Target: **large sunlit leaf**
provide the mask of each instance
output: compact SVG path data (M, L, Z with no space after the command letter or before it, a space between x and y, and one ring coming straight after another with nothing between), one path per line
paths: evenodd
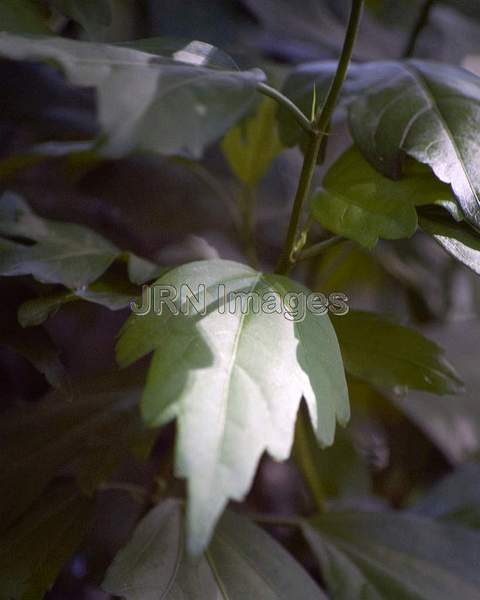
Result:
M203 67L205 57L190 50L176 59L176 55L166 58L125 47L90 43L58 38L27 38L4 33L0 37L0 56L16 60L45 61L58 65L70 82L76 85L96 88L98 117L102 130L99 153L116 158L134 151L152 151L170 155L184 155L194 158L200 157L206 147L219 138L249 110L254 100L258 80L264 77L259 70L247 71L222 70Z
M131 600L216 600L223 597L232 600L243 600L247 598L269 600L325 600L325 595L309 576L282 547L263 531L243 517L227 511L220 521L217 530L207 551L200 559L192 560L185 553L183 545L182 508L178 501L169 499L152 510L138 525L131 540L118 554L109 569L102 587L109 593Z
M415 233L417 226L417 217L415 205L430 204L442 199L448 201L451 197L450 189L436 179L428 170L411 163L408 171L400 181L396 182L383 176L367 162L357 148L353 147L341 156L327 172L321 189L314 195L311 207L312 216L325 228L339 235L352 239L369 248L373 247L379 239L398 239L410 237Z
M189 500L187 515L190 549L197 554L205 548L215 523L229 499L242 499L250 488L260 456L266 451L277 460L285 460L290 452L296 415L301 397L305 397L316 434L322 445L333 443L336 418L343 424L349 419L349 408L343 367L335 334L327 315L316 315L301 309L309 291L284 277L259 273L244 265L221 260L193 263L174 269L158 280L154 286L170 286L184 294L176 298L175 307L184 311L176 314L162 303L163 314L132 315L125 325L117 346L117 355L120 365L127 365L154 351L142 403L143 418L149 425L162 425L177 417L176 473L188 480ZM201 285L205 285L205 314L193 309L185 295L185 283L196 295ZM223 291L228 297L235 293L250 294L250 299L261 304L225 302ZM287 292L293 293L295 297L286 297ZM191 315L183 314L188 307Z
M399 179L403 171L405 154L430 167L441 181L450 184L466 218L476 227L480 227L480 172L477 159L477 133L480 129L480 78L458 67L432 62L410 60L402 62L377 62L351 65L344 91L343 102L348 105L350 127L355 141L364 155L376 169L392 179ZM293 98L298 103L306 102L315 84L320 98L326 94L332 78L331 63L314 63L299 68L286 83L286 90L294 88ZM301 101L297 97L297 84Z
M0 598L7 600L42 600L55 581L62 567L71 557L81 542L92 520L94 506L92 500L80 496L72 484L63 484L52 487L42 496L20 520L0 534Z
M52 395L31 407L23 406L3 414L0 430L2 449L0 460L0 522L5 525L13 521L27 509L53 479L67 469L75 473L81 466L80 481L84 490L89 492L110 474L120 462L144 440L152 440L152 432L145 430L140 420L137 407L142 379L126 371L123 378L117 373L106 379L93 378L90 382L75 386L75 398L69 402L57 395ZM90 455L90 469L85 469L85 461Z
M456 393L462 389L462 382L453 368L444 357L442 349L436 344L414 330L400 325L389 319L372 313L356 311L350 311L348 315L334 318L333 322L340 344L343 358L347 372L354 376L381 387L394 388L410 388L438 394Z
M480 577L479 562L480 534L455 525L442 524L420 516L389 512L376 513L332 512L313 519L303 525L303 532L310 546L318 559L330 593L337 600L381 600L388 597L397 600L449 600L454 597L470 600L478 599L480 592Z
M476 273L480 275L480 233L463 223L456 222L444 214L437 212L430 211L421 213L419 221L422 230L433 237L448 253L460 262Z
M7 193L0 198L0 233L6 236L24 239L29 243L25 245L17 243L9 247L0 248L0 275L8 276L31 275L41 283L62 284L71 289L87 293L86 287L98 279L118 257L126 260L130 279L136 283L143 283L159 274L159 266L129 253L123 253L113 244L87 227L44 219L36 215L22 198L15 194Z

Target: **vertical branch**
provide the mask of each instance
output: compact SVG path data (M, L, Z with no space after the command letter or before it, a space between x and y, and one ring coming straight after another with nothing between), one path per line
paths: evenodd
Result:
M364 0L352 0L352 7L341 55L335 76L333 80L323 108L317 115L313 123L313 130L310 134L310 141L306 152L292 211L285 244L276 271L278 273L287 273L292 265L292 255L295 248L298 227L304 204L310 193L311 184L324 138L329 128L331 119L339 98L347 73L348 68L352 55L364 4Z

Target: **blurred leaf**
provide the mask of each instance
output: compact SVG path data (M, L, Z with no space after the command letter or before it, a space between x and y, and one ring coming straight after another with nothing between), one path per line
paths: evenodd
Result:
M480 5L470 0L440 0L445 4L465 14L467 17L475 19L480 19Z
M123 254L126 256L129 280L134 284L138 285L142 285L159 277L166 271L166 268L158 265L144 258L138 256L131 252Z
M437 484L408 510L412 513L430 517L430 518L446 520L480 528L480 465L476 463L470 463L459 466L454 472L443 479Z
M258 108L256 114L238 125L226 134L222 143L222 149L235 176L247 186L254 187L266 173L272 162L283 149L278 137L276 116L277 105L273 100L265 99Z
M261 274L242 264L221 260L212 260L188 264L170 271L156 282L156 286L172 286L177 292L174 308L181 312L176 313L166 306L161 307L167 313L160 315L151 310L144 316L132 315L123 328L117 347L117 360L124 367L155 350L142 402L143 418L148 425L162 425L177 417L176 473L188 480L189 501L187 515L189 549L198 555L207 545L214 525L229 498L240 500L250 488L260 456L267 450L276 460L285 460L290 452L296 415L301 397L305 397L318 439L324 446L333 443L336 419L345 424L350 415L344 372L337 341L328 317L306 312L303 321L295 323L282 305L288 291L306 299L309 290L281 276ZM267 297L274 311L256 310L250 301L242 307L230 297L240 293L255 298L262 304ZM196 295L200 285L205 285L205 299L200 298L201 308L192 310L183 289L186 283Z
M48 221L36 216L20 198L12 193L2 196L2 204L0 212L0 232L6 235L21 237L38 242L28 246L18 245L14 248L5 250L0 253L0 275L7 276L32 275L42 283L60 283L70 288L80 288L94 281L112 264L119 252L115 246L88 228L73 224Z
M438 523L422 517L392 512L359 513L330 512L303 524L304 535L318 559L332 597L339 600L396 598L394 600L411 600L419 598L423 600L450 600L454 595L467 600L479 598L480 591L480 572L478 568L478 551L480 547L480 535L464 528Z
M112 13L110 0L53 0L53 4L60 12L78 22L88 33L110 25L112 20Z
M50 64L43 64L36 61L20 62L3 58L0 62L0 75L3 85L2 95L0 101L0 122L3 127L14 128L25 135L31 143L49 141L54 141L58 143L75 142L92 143L92 139L98 135L100 130L96 117L96 105L95 90L87 87L81 88L66 81L64 76ZM25 148L25 155L6 157L0 165L0 174L2 178L12 176L21 169L39 162L47 157L45 152L39 152L35 147ZM35 101L32 101L31 90L35 90Z
M123 253L113 244L87 227L44 219L36 215L22 198L13 193L6 193L1 197L0 212L0 233L17 238L24 238L29 242L37 242L32 245L17 244L11 247L0 249L0 275L8 276L31 275L41 283L63 284L67 287L78 291L79 295L87 295L91 292L84 288L99 278L117 258L126 258L129 274L134 281L141 282L156 275L162 270L151 262L128 253ZM108 306L108 299L101 303ZM40 323L39 319L34 319L34 323ZM48 309L48 304L43 310Z
M125 309L139 295L137 289L123 283L104 277L87 288L70 293L70 292L57 293L28 300L21 304L18 310L18 320L22 327L30 327L42 324L49 318L55 315L62 306L73 301L83 300L103 306L113 311Z
M325 596L310 577L281 546L259 528L237 514L227 511L220 521L210 547L202 558L194 560L185 555L183 547L182 512L180 502L169 499L149 512L137 527L130 542L119 552L109 569L102 587L109 593L131 600L156 600L161 597L170 600L213 600L220 597L232 600L243 600L247 598L267 600L326 600Z
M118 45L132 48L140 51L165 57L168 56L179 62L194 65L234 71L239 70L238 66L230 56L218 48L207 43L196 40L192 41L182 41L161 37L154 37L132 41L134 42L123 42Z
M307 471L314 469L314 476L320 487L320 494L327 498L345 498L357 496L366 496L370 493L371 483L367 466L354 447L350 431L340 428L336 431L335 442L331 447L321 449L316 439L311 425L305 420L306 427L300 433L297 429L296 438L297 442L294 448L294 455L296 462L307 481L312 475ZM305 456L309 456L308 465L303 461L301 456L296 453L300 445L306 449Z
M22 407L3 414L0 432L2 443L2 454L0 458L0 522L6 526L20 516L35 500L55 477L65 472L89 451L96 450L97 462L91 461L92 469L88 477L83 468L81 473L83 488L89 492L99 481L97 467L101 469L103 475L110 475L112 471L129 453L132 446L138 445L138 439L152 440L152 433L144 431L137 410L137 404L143 378L128 372L121 374L116 373L104 380L96 378L75 387L77 398L72 402L67 402L56 394L31 407ZM114 449L117 459L108 474L104 473L102 461L97 458Z
M391 399L399 409L409 417L436 445L446 456L449 460L455 463L464 460L480 450L480 412L476 390L477 382L470 384L470 381L467 385L467 394L460 396L433 397L429 394L423 393L414 393L403 396L392 395Z
M88 529L93 516L93 501L82 498L71 484L63 484L51 488L40 498L20 520L0 535L0 597L11 600L42 600L55 581L62 567L71 557L81 542Z
M19 307L17 317L20 324L23 328L37 326L42 324L49 318L55 315L62 306L67 303L79 299L75 293L65 292L61 292L52 295L42 296L23 302Z
M38 34L51 34L46 17L46 13L38 1L32 0L2 0L0 3L0 26L1 30L15 33Z
M204 57L197 55L198 62L193 65L168 57L164 58L125 47L89 43L59 38L30 39L4 33L0 37L0 56L16 60L36 60L56 63L74 85L93 87L97 89L98 115L102 130L100 153L115 159L135 151L153 151L168 155L184 155L198 159L206 147L218 139L250 109L255 98L257 82L265 76L259 71L225 71L203 67Z
M400 325L384 317L372 313L352 311L347 315L333 318L333 322L340 344L343 358L347 372L376 386L391 388L412 388L438 394L456 393L463 389L462 382L451 365L445 359L441 348L412 329Z
M476 273L480 275L480 233L463 223L457 223L443 214L430 211L428 212L422 212L419 219L420 225L424 232L430 235L453 257Z
M357 148L353 147L338 159L326 174L322 188L314 195L311 208L314 218L325 228L335 233L356 241L371 249L379 239L398 239L410 237L415 233L417 226L417 217L414 205L433 203L439 199L451 197L450 189L436 179L428 170L420 169L415 165L410 165L410 169L400 181L395 182L378 173L363 157Z
M411 391L408 395L392 394L390 398L396 406L414 422L434 443L443 453L450 462L454 464L470 459L474 455L480 452L480 405L478 401L478 391L480 384L477 349L480 330L478 320L457 320L434 332L438 342L454 349L456 364L465 383L466 393L459 396L451 396L435 397L430 394Z
M37 327L26 330L19 326L15 318L15 312L3 309L0 320L0 345L6 346L26 359L43 375L52 387L60 391L65 395L70 396L71 392L69 379L65 369L59 358L59 352L44 328Z

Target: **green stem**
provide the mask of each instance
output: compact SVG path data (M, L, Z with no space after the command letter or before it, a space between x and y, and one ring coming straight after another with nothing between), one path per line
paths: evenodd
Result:
M436 1L437 0L426 0L420 10L418 18L409 38L402 56L405 58L409 58L413 55L420 35L428 23L430 15Z
M312 124L302 111L287 97L277 90L262 82L257 84L257 90L261 93L271 98L288 110L306 132L311 133L313 130Z
M306 152L292 211L285 244L276 272L282 274L287 273L293 265L292 254L295 247L298 227L302 212L303 206L310 193L311 185L323 140L329 128L331 119L342 89L352 55L365 0L352 0L352 8L349 22L341 55L335 76L330 88L325 104L313 123L313 130L310 134L311 138Z
M301 409L299 413L295 434L294 447L294 454L295 460L309 488L317 508L320 512L324 512L325 508L325 497L321 480L314 453L309 440L310 436L310 425L308 421L309 417L306 410Z
M292 255L295 247L298 227L304 203L310 192L313 177L322 140L322 136L318 135L312 135L305 156L297 190L295 197L286 240L276 271L278 274L287 274L293 265Z
M319 242L308 247L304 250L295 258L295 262L298 262L310 259L315 257L322 253L326 250L346 240L341 236L334 236L330 238Z
M255 243L255 239L254 230L255 228L254 213L256 201L254 189L247 185L243 185L240 191L239 201L239 205L242 216L242 235L244 244L244 248L250 265L257 270L258 267L258 258Z

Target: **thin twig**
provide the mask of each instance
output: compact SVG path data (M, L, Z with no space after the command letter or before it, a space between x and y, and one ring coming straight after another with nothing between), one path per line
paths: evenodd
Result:
M273 88L262 82L257 84L257 90L261 93L271 98L284 107L289 111L299 124L307 133L311 133L313 130L313 125L304 113L290 99L274 88Z
M435 4L436 0L426 0L420 11L414 27L411 33L402 56L405 58L409 58L413 56L419 38L424 29L428 25L430 14Z
M296 247L297 232L303 206L310 193L311 185L324 138L329 129L331 119L342 89L347 73L349 64L351 59L365 0L353 0L351 14L339 63L325 103L322 109L318 114L313 124L314 128L309 145L306 152L293 207L285 244L276 271L280 274L288 273L292 265L292 253Z
M322 253L326 250L342 242L346 241L346 238L339 236L334 236L330 238L311 245L304 250L295 257L295 262L298 262L310 259L315 257Z

